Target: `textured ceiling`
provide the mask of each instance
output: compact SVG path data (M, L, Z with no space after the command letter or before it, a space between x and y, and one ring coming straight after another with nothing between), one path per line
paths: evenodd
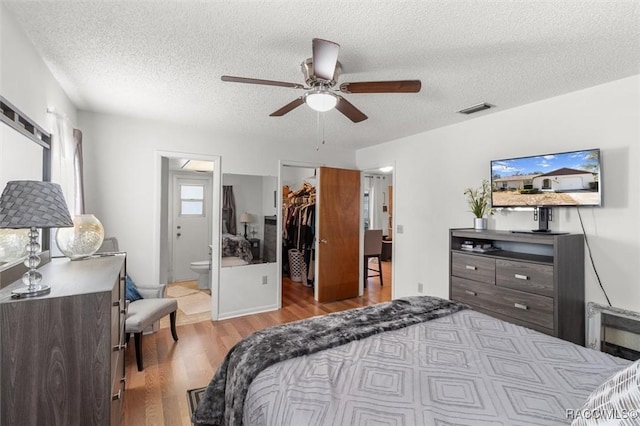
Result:
M340 82L404 79L421 79L423 90L418 94L355 94L343 95L370 118L355 125L335 110L324 114L326 143L357 148L380 143L640 73L640 9L637 1L320 1L2 1L33 42L78 109L191 123L211 127L217 136L289 143L314 142L319 134L316 114L304 105L282 117L274 118L268 115L303 93L294 89L220 82L222 74L304 83L299 63L311 56L311 39L318 36L341 44L339 59L344 66ZM454 112L480 102L489 102L498 108L467 117Z

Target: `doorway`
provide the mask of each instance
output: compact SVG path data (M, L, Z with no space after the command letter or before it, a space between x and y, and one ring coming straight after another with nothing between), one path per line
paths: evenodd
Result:
M363 268L365 288L365 292L375 292L375 300L380 301L391 300L393 291L393 222L394 212L393 206L394 182L394 169L391 165L362 170L362 215L363 219L362 224L363 233L369 230L382 230L382 241L379 258L374 257L368 258Z
M177 324L186 324L210 319L217 320L219 309L219 259L212 255L212 247L219 247L221 174L220 169L220 157L187 153L171 152L159 152L159 187L157 192L160 196L158 225L158 282L167 284L166 297L178 298L178 309Z

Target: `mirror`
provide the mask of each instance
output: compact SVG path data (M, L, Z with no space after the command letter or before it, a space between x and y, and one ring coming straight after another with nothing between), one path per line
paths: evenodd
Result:
M222 196L222 210L221 267L242 266L259 263L276 263L277 233L277 178L273 176L264 176L224 173L222 180L223 187Z
M3 191L8 181L17 180L43 180L43 147L24 136L8 126L0 124L0 193ZM15 230L9 229L0 229L0 272L19 263L26 254L26 244L28 240L28 230L22 229Z

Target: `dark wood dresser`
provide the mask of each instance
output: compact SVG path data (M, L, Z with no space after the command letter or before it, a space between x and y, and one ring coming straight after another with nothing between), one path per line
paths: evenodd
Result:
M515 233L508 231L461 229L451 229L450 234L450 298L467 304L477 311L582 345L585 340L584 263L584 242L582 234L559 234ZM473 249L465 248L468 244L473 245Z
M10 293L12 289L24 285L19 280L0 291L0 425L120 425L121 404L125 387L124 349L125 291L126 258L125 254L77 261L54 259L40 269L44 282L52 286L49 294L34 298L12 299Z

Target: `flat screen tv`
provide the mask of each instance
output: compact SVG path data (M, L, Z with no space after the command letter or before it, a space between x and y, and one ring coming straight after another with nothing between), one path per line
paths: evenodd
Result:
M491 161L492 207L562 207L585 206L602 206L601 158L599 149L585 150L497 160Z

